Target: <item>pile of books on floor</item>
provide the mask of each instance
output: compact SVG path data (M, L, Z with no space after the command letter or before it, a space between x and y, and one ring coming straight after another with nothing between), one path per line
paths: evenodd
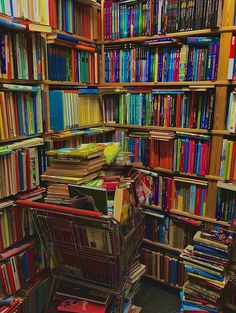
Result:
M194 245L188 245L181 255L181 257L184 261L186 271L188 274L188 279L183 288L183 292L181 292L182 306L182 312L191 312L196 311L213 312L217 313L221 311L221 306L223 291L228 281L226 270L230 260L232 246L233 244L233 238L229 232L212 230L213 231L198 231L194 237Z

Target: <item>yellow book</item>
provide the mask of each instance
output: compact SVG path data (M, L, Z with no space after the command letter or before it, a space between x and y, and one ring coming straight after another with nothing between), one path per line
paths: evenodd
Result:
M154 65L155 63L154 74L154 82L157 82L158 80L158 46L156 49L155 56L155 60Z
M227 175L227 180L231 179L230 178L230 174L232 163L233 147L233 141L229 141L229 156L228 160Z
M3 123L3 119L1 105L0 103L0 140L4 140L5 138L4 128Z

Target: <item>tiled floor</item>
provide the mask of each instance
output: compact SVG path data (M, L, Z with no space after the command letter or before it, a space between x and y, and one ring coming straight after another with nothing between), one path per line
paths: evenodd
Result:
M179 312L180 302L179 291L157 283L147 279L142 279L142 286L141 290L137 295L134 303L142 307L142 313L175 313Z

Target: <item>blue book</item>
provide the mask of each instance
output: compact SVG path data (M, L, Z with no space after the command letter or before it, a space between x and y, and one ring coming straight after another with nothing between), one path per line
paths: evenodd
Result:
M65 34L57 33L56 35L59 40L61 40L73 43L79 43L79 40L78 39Z
M189 211L192 215L193 214L195 213L196 197L197 186L193 184L190 187L190 196Z
M214 43L211 43L210 45L209 43L208 54L207 66L206 73L206 80L211 80L212 68L213 53L214 47Z
M22 150L20 149L19 148L18 153L19 166L20 176L20 185L21 191L24 191L24 170L23 163Z
M54 130L63 130L65 129L64 120L63 97L63 92L61 91L51 91L49 92L50 112L50 119L51 129Z
M197 155L196 170L195 174L199 174L200 172L200 166L201 156L202 144L200 140L198 143L198 151Z
M20 93L18 93L17 96L18 112L19 129L20 135L21 136L25 135L24 128L24 124L23 113L24 115L23 107L22 98Z
M178 261L176 259L172 259L174 260L171 260L171 281L173 285L176 285L177 283L177 277L178 265Z
M26 253L25 251L22 255L23 272L24 276L24 279L27 283L30 279L29 270L28 265Z
M8 21L1 19L0 20L0 27L3 28L17 30L22 30L26 29L26 26L18 23Z
M203 216L203 212L204 202L206 190L205 188L202 188L201 202L200 205L200 216Z
M211 255L220 257L226 259L224 258L228 258L229 254L227 251L222 250L214 248L209 246L205 246L204 244L201 244L194 242L194 248L195 250L203 252Z
M207 278L218 281L222 282L223 281L223 277L221 277L216 275L210 274L207 272L200 270L196 268L187 266L185 264L185 269L186 273L190 273L205 277L206 278Z

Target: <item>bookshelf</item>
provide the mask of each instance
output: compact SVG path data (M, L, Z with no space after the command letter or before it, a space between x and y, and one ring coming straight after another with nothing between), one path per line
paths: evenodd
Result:
M135 89L137 93L147 93L157 89L163 90L186 89L194 90L208 88L213 88L215 91L215 101L214 120L213 127L209 130L197 128L189 128L143 125L134 125L126 123L115 122L104 120L106 127L112 127L117 129L117 133L123 135L117 135L117 138L121 138L125 143L125 149L128 150L126 138L139 138L143 139L148 138L151 131L178 132L183 132L191 134L195 133L205 135L210 135L211 139L211 152L209 166L209 173L201 177L191 173L175 172L169 169L158 167L154 168L141 163L136 163L135 166L141 170L153 172L158 175L164 175L169 178L175 176L190 179L198 179L196 180L207 182L208 193L206 203L206 212L204 216L200 216L172 208L169 213L203 222L203 224L215 226L228 227L235 232L235 226L223 220L216 219L217 197L217 184L225 179L220 174L223 141L226 139L235 140L235 133L230 133L225 126L229 92L236 82L232 80L228 80L227 76L231 39L236 30L234 23L235 0L223 1L222 23L219 27L169 33L154 35L132 37L107 39L103 37L101 41L102 61L102 79L100 87L104 97L110 94L126 94L134 92ZM191 81L155 82L157 81L133 82L106 82L107 66L105 55L107 47L115 48L120 46L127 47L134 45L141 45L152 40L157 42L156 47L165 46L160 40L170 39L182 42L186 42L188 36L216 36L220 38L219 45L219 51L218 71L215 80ZM155 250L166 249L167 254L170 248L165 245L144 239L144 248L147 244ZM163 208L159 205L145 205L146 208L156 212L163 212ZM166 283L149 275L145 275L148 277L159 282ZM106 14L103 8L105 1L102 1L102 15ZM115 32L109 34L113 36L117 36L117 28ZM170 45L166 40L166 46ZM103 32L105 25L102 26ZM112 27L115 27L113 23Z

